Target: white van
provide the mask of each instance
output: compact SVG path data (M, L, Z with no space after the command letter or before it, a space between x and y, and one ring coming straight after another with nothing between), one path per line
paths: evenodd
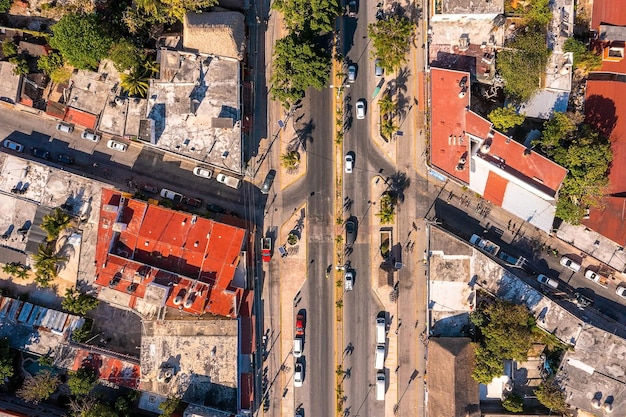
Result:
M385 376L385 372L383 371L379 371L378 373L377 371L376 382L376 400L379 401L384 401L385 397L385 389L386 385Z
M376 331L377 339L376 343L379 344L383 344L383 346L386 342L386 321L385 317L377 317L376 320Z
M383 344L377 344L376 348L375 357L375 369L378 370L383 370L384 368L385 352L385 345Z
M303 341L301 337L296 336L294 339L293 346L293 355L296 359L297 358L301 357L303 352Z

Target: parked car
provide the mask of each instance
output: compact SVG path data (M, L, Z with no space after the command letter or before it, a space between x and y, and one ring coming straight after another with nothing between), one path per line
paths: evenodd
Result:
M356 118L359 119L364 119L366 114L366 107L365 102L363 99L359 99L356 103Z
M183 196L180 194L170 190L166 189L162 189L159 195L163 198L171 200L175 202L182 202Z
M124 143L114 140L109 140L107 143L107 147L114 150L121 152L126 152L128 145Z
M356 78L356 65L354 64L350 64L348 67L348 82L353 83L355 82Z
M7 139L3 142L3 146L8 149L12 150L16 152L23 152L24 146L16 142Z
M344 278L344 290L349 291L353 290L354 282L354 272L352 269L348 269L345 271Z
M208 179L212 178L213 171L207 168L206 168L198 166L193 169L193 173L194 175Z
M357 3L355 0L351 0L353 1L349 1L347 6L348 12L348 16L351 17L356 17L358 12Z
M183 203L192 207L196 208L200 208L203 204L203 200L198 198L190 197L183 197Z
M304 336L305 328L305 319L303 314L298 314L296 318L296 336Z
M74 126L70 124L64 123L59 123L58 125L57 123L56 129L61 132L68 133L72 133L74 129Z
M66 154L58 154L57 157L57 162L64 164L74 164L74 158Z
M345 225L346 235L346 244L349 246L353 245L356 239L357 231L357 225L355 221L351 219L347 220Z
M51 153L46 150L40 148L32 147L31 148L30 152L32 156L33 156L47 160L51 159Z
M143 191L154 194L157 194L158 192L158 188L155 186L151 184L147 183L143 184L142 184L140 189Z
M276 170L272 169L267 173L267 174L263 183L261 187L261 193L264 194L268 194L276 175Z
M581 268L581 265L572 259L566 256L563 256L560 261L560 264L571 270L575 272L579 272Z
M345 155L345 173L352 173L353 171L354 163L354 159L351 152L350 154L350 152Z
M241 184L241 180L237 178L226 175L222 173L221 173L217 175L216 180L221 183L235 189L239 188Z
M623 298L626 298L626 287L622 286L618 286L616 290L616 294L619 296Z
M81 134L81 138L94 142L99 142L101 138L101 136L95 133L87 130L86 130Z
M384 74L384 70L381 65L381 59L379 59L377 58L374 63L375 67L375 75L376 77L380 77Z
M294 387L302 387L304 378L304 371L303 364L300 362L296 362L295 366L294 377Z
M224 208L220 206L215 204L210 203L208 204L207 205L207 209L212 212L217 213L226 213L227 210Z
M303 338L300 336L296 336L294 339L292 352L294 357L297 358L301 357L303 352Z
M537 278L537 281L542 284L553 288L556 289L558 288L558 281L554 279L550 278L543 274L539 274Z

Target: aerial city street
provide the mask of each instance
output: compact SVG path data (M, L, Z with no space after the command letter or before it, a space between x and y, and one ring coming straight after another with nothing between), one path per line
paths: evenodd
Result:
M0 0L0 378L0 416L366 417L593 416L626 416L626 298L625 147L626 123L618 116L626 111L626 10L619 0L380 0L101 0Z

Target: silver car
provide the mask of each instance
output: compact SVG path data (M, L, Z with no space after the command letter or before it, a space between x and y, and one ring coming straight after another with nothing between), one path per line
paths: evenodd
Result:
M350 64L348 67L348 82L353 83L355 82L356 78L356 67L354 64Z
M344 290L349 291L353 290L354 282L354 271L350 269L347 269L344 275Z
M375 65L375 75L376 77L380 77L383 75L384 71L384 70L380 64L381 64L381 59L376 59L374 63Z

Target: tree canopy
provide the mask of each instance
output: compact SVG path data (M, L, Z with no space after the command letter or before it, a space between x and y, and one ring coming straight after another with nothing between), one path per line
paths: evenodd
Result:
M100 60L106 57L112 42L112 38L102 24L98 16L94 14L80 14L70 13L65 15L51 28L53 36L50 40L50 45L55 49L59 50L65 60L70 64L80 69L87 69L94 70L98 67Z
M321 90L325 85L329 76L331 63L329 54L315 46L312 42L306 40L294 34L290 34L276 42L274 50L273 73L270 81L272 98L281 102L286 109L294 103L303 98L307 89L311 87Z
M506 131L523 123L525 119L525 116L517 113L517 112L513 106L510 104L504 107L500 107L495 109L488 114L488 118L493 124L495 128L502 131Z
M504 87L505 92L509 94L517 101L527 101L540 87L541 79L545 71L551 51L546 47L545 32L533 30L525 31L519 30L513 41L502 51L498 52L496 60L496 67L505 82Z
M542 382L534 392L539 402L552 411L558 413L563 413L566 409L565 393L556 385L554 379L549 379L546 381Z
M78 314L82 316L86 315L86 313L98 306L99 301L95 298L86 294L81 293L74 288L67 288L66 290L65 297L62 301L62 308L70 312Z
M392 71L400 67L406 60L406 56L410 47L410 42L414 34L414 25L407 17L398 15L392 15L368 26L368 33L373 45L373 56L380 59L380 66L387 71Z
M329 32L333 31L336 17L341 13L341 7L338 0L275 0L272 4L272 8L282 13L285 26L290 32L299 34L306 33L310 33Z
M527 359L527 353L531 345L532 329L533 322L529 313L525 306L512 304L501 300L495 300L491 302L485 302L480 304L478 309L470 315L471 322L478 327L479 333L478 343L475 347L476 362L472 377L480 383L487 384L495 377L500 375L503 370L503 361L509 359L523 361Z
M96 384L97 380L97 376L94 370L83 366L75 372L70 372L69 377L67 381L68 386L72 394L76 396L89 394Z
M6 378L10 378L14 375L13 356L10 351L9 346L8 338L0 339L0 384L2 384Z
M579 69L586 72L598 69L601 66L602 60L601 56L589 50L586 44L574 38L568 38L564 43L563 48L564 52L573 52L573 62L574 68Z
M146 56L145 52L130 40L125 38L121 38L111 46L107 57L113 62L117 70L121 72L135 68L142 65L143 61L145 61Z
M59 379L49 371L43 370L38 373L34 376L26 378L21 388L17 390L16 395L23 400L36 404L50 397L56 390L60 383Z
M13 2L13 0L0 0L0 13L4 13L8 12Z
M55 71L63 66L63 58L60 52L53 50L47 55L40 56L37 63L39 69L49 76Z

